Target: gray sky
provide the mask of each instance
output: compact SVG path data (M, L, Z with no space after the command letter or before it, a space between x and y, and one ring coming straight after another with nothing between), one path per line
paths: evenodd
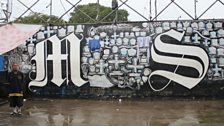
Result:
M173 4L171 6L158 17L158 19L164 20L171 19L177 19L181 16L180 20L181 19L190 19L187 15L182 12L178 7ZM149 18L149 1L151 0L128 0L127 4L134 8L140 13L146 17ZM221 3L217 2L204 16L202 16L203 19L208 18L224 18L224 7ZM189 13L194 17L194 0L175 0L175 2L179 4L181 6ZM21 14L26 10L25 7L16 0L13 0L13 6L12 15L10 20L12 20L19 16ZM48 4L49 6L50 0L40 0L37 4L33 9L34 11L49 14L49 8L45 8ZM216 0L198 0L197 5L197 14L198 16ZM53 15L59 16L62 15L65 11L62 6L60 2L60 0L53 0ZM129 20L132 21L143 21L145 20L125 5L124 5L120 8L125 9L129 12ZM170 1L171 0L157 0L158 12L159 13ZM102 5L106 6L111 7L111 1L113 0L99 0ZM97 2L97 0L83 0L79 3L81 4L85 4ZM33 5L31 4L35 2L35 0L20 0L22 1L28 6ZM61 0L66 10L68 10L71 6L70 4L65 1L67 0ZM154 4L155 0L152 0L152 17L154 17ZM69 18L69 14L65 15L63 19L68 20ZM69 0L73 3L75 3L79 0ZM27 16L30 12L30 11L26 13ZM121 4L121 2L118 3Z

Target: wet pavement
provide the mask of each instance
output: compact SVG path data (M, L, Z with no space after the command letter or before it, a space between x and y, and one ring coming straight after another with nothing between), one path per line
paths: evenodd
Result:
M177 101L173 100L157 101L131 101L123 100L120 103L118 100L108 101L84 100L71 100L56 99L52 100L30 100L26 101L23 110L23 115L20 117L9 117L10 110L7 105L0 106L0 126L220 126L224 125L224 100L206 101Z
M9 102L7 101L9 100L5 99L0 98L0 106L5 104Z

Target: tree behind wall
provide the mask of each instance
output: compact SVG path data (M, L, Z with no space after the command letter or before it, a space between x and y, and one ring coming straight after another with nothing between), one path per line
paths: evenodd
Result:
M70 12L71 18L69 20L70 23L97 23L95 22L81 12L82 11L89 15L92 18L96 20L97 16L97 7L98 5L95 3L90 3L86 5L78 5L74 10L71 14ZM111 13L112 9L110 7L106 7L101 5L99 5L99 10L98 20L100 20L104 18L104 17L110 13ZM119 9L117 13L118 13L117 21L128 21L128 17L129 15L127 11L123 9ZM114 13L107 17L103 22L113 22L113 21L115 18L115 11Z
M66 22L62 19L57 18L59 17L53 15L51 16L45 14L39 13L33 13L35 14L31 14L31 15L19 18L14 21L16 23L32 24L44 24L48 23L51 24L49 23L55 24L59 24L64 23Z

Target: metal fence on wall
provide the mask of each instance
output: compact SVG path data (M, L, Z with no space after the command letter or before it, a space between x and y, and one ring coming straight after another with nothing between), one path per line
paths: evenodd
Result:
M27 15L35 13L44 13L48 15L55 15L62 19L68 19L70 15L69 14L76 9L76 11L80 11L83 15L87 17L95 23L105 23L105 19L107 19L111 14L115 13L119 9L123 9L127 10L132 18L132 19L128 21L148 21L165 20L169 19L176 20L183 19L194 20L210 18L211 19L224 18L224 15L220 14L221 10L215 6L220 6L224 8L224 0L190 0L186 1L180 0L139 0L134 2L143 2L142 7L138 6L141 4L133 4L133 0L113 0L109 1L97 0L90 0L88 3L88 0L35 0L31 1L27 0L1 0L0 3L5 8L0 8L2 13L4 15L0 17L2 22L9 22L21 17L27 16ZM111 9L111 12L103 18L99 19L95 17L92 17L87 13L77 8L78 4L79 5L87 4L91 2L92 3L97 3L98 5L102 5L112 7L112 2L117 2L118 4L115 9ZM97 15L100 13L99 8L97 8ZM43 22L48 23L48 20L43 20ZM210 17L204 15L210 13ZM168 18L165 18L169 16L167 15L172 15ZM217 14L222 15L217 17ZM173 12L169 11L171 10L173 9ZM175 14L170 14L175 12ZM59 8L60 5L60 10ZM108 22L111 23L113 22Z

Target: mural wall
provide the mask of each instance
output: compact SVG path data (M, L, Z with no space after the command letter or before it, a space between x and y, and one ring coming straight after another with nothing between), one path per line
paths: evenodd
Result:
M190 91L199 84L204 85L209 81L224 80L224 23L220 20L206 20L204 21L180 21L131 23L112 25L77 25L55 26L45 26L24 44L9 53L8 61L9 65L14 62L20 63L21 71L27 75L30 81L28 85L29 89L34 92L43 88L54 86L61 88L72 86L69 88L82 87L86 85L90 87L111 88L118 88L134 90L140 90L148 86L149 91L159 92L167 89L174 90L172 85L178 85ZM9 71L12 68L8 67Z

